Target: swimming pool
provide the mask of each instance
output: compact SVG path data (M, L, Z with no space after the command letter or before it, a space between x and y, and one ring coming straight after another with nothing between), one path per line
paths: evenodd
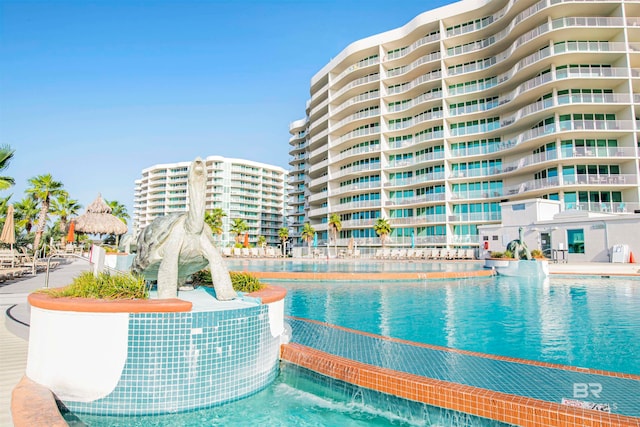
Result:
M294 281L279 281L278 285L288 288L285 312L293 316L312 319L366 332L435 345L497 355L640 375L640 293L640 281L632 279L560 278L554 277L543 282L529 281L511 277L498 276L494 278L475 278L410 282L341 282L325 283Z
M487 353L640 375L640 362L635 355L640 354L640 280L618 278L614 279L554 277L544 282L521 280L511 277L493 277L446 280L389 282L344 282L278 281L273 283L287 288L286 314L325 322L377 334L437 345ZM138 418L82 417L82 421L94 426L235 425L313 426L318 425L362 426L367 425L432 425L497 426L502 424L479 418L401 400L354 387L284 364L281 373L273 385L249 398L214 408L182 414ZM420 268L436 268L433 264L425 263ZM229 269L240 269L230 262Z

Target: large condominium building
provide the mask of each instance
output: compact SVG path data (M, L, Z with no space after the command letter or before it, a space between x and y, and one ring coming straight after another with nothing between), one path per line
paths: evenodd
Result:
M243 219L249 227L249 241L254 245L260 235L267 239L267 244L275 245L279 243L278 230L285 224L285 188L287 177L286 171L279 167L241 159L230 159L218 156L210 156L205 159L208 177L207 182L206 207L208 211L220 207L226 215L223 219L223 231L220 242L223 247L235 241L235 235L229 231L234 219ZM148 225L157 217L173 213L186 211L188 203L187 174L191 162L154 165L143 170L141 178L135 181L134 211L134 228L140 230Z
M640 58L640 1L511 0L482 1L468 0L420 14L403 27L351 43L312 78L305 118L290 124L291 210L295 228L309 220L322 238L327 238L328 215L339 214L342 223L341 242L353 236L360 245L380 244L372 227L377 218L387 218L392 226L391 244L416 244L422 246L477 246L479 225L501 222L501 202L535 198L560 200L563 209L632 214L639 202Z

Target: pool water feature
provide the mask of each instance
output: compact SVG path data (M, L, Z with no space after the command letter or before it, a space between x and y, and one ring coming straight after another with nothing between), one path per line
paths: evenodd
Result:
M135 417L118 417L65 414L65 419L71 427L89 426L96 427L140 427L153 426L160 427L243 426L295 427L321 426L360 427L393 426L449 426L472 427L505 427L509 425L499 422L406 400L359 387L321 375L295 365L283 363L279 377L270 387L248 398L213 408L178 414Z
M632 279L582 279L553 277L543 282L498 277L410 282L330 282L278 281L274 284L287 288L285 314L317 320L381 335L473 351L640 375L640 362L632 355L640 353L640 281ZM365 405L360 405L357 396L371 392L363 389L336 395L340 382L284 365L274 385L247 399L211 409L168 416L164 424L161 417L127 419L104 424L89 421L90 425L175 425L177 419L180 425L232 425L255 424L288 426L323 425L494 425L492 421L450 411L443 418L421 417L386 410L385 399L397 399L388 395L365 399Z

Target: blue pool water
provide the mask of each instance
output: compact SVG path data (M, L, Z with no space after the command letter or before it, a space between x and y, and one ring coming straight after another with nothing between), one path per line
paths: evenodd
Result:
M631 279L552 278L544 282L522 280L512 277L495 277L413 282L341 282L325 283L294 281L278 281L278 285L287 287L286 312L293 316L312 319L377 334L424 343L484 353L640 375L640 281Z
M80 419L68 413L66 419L71 427L149 427L256 426L281 427L340 427L415 426L508 427L506 424L397 398L350 385L341 381L325 377L302 368L284 363L279 376L273 385L251 397L217 407L186 413L144 417L112 417L80 415Z

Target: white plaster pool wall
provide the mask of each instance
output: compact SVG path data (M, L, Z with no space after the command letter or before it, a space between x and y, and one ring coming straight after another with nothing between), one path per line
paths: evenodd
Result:
M29 378L49 388L71 411L97 414L128 415L169 413L208 407L247 396L269 385L277 375L280 345L285 340L284 293L281 299L262 304L257 299L247 307L224 310L188 312L102 313L52 310L32 306L32 320L26 373Z
M119 380L127 358L127 350L129 317L128 313L88 313L56 311L31 307L31 322L26 373L28 377L52 390L62 400L68 399L83 402L89 402L106 396L114 390Z

